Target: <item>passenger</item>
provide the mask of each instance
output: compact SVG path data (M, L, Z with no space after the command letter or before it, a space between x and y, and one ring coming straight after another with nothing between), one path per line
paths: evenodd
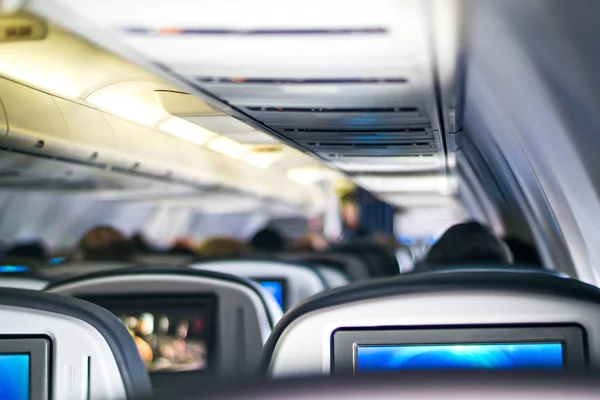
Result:
M48 258L46 250L44 244L40 241L31 241L33 242L20 243L7 250L5 254L5 259L22 259L37 260L45 262Z
M507 245L511 251L513 256L513 260L515 264L523 264L530 265L543 266L542 261L536 248L530 244L518 238L509 236L504 238L504 241Z
M291 245L291 250L300 251L308 251L306 252L318 251L316 252L325 251L329 247L329 243L322 234L316 232L312 232L299 239L295 241Z
M257 232L251 240L250 244L252 248L260 252L276 252L283 251L286 246L286 242L283 236L277 231L271 228L264 228Z
M425 260L425 265L447 265L471 263L495 263L510 264L512 261L512 257L506 244L498 238L487 228L476 222L468 222L455 225L448 229L436 243L431 248Z
M234 258L246 256L249 252L248 246L242 241L234 238L222 237L213 237L202 241L196 249L196 254L204 258L212 259L217 258Z
M393 235L378 232L369 236L369 239L375 243L381 246L395 250L397 250L401 247L400 244Z
M85 234L79 242L78 251L78 257L84 261L128 261L132 260L133 254L133 247L130 240L125 237L122 233L112 227L104 226L100 226L92 229Z
M358 238L366 236L366 233L361 226L361 218L360 207L358 203L356 194L353 191L342 196L340 200L341 206L342 232L338 242L341 244L349 243Z
M194 252L195 244L193 240L187 237L180 237L175 240L173 245L167 252L168 254L179 255L194 255L196 254L195 250Z
M158 252L153 248L149 244L142 232L138 232L131 236L131 241L133 248L135 252L145 254Z

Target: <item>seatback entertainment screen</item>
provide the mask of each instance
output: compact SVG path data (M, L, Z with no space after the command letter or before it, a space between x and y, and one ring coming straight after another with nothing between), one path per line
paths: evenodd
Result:
M215 359L216 311L217 301L213 296L175 295L113 297L88 297L84 299L109 310L119 318L133 337L141 357L150 372L202 371L212 368Z
M262 280L258 280L258 283L271 294L272 294L275 299L281 308L284 309L284 290L283 286L284 286L283 282L278 280L264 280L260 279Z
M376 327L370 328L340 328L332 334L333 355L332 360L332 373L337 374L352 374L383 371L444 370L556 370L581 371L587 368L587 358L585 340L585 332L581 326L526 326L504 327L467 326L458 328L433 327L429 328Z
M356 372L369 371L404 370L435 369L441 370L458 369L548 369L559 370L563 368L563 347L561 343L500 343L496 344L487 343L483 344L447 344L425 345L356 345L355 368Z
M51 364L51 339L45 335L20 337L12 334L12 336L3 336L0 340L0 400L47 400L49 396L49 388Z
M0 354L0 398L4 400L30 400L30 354Z

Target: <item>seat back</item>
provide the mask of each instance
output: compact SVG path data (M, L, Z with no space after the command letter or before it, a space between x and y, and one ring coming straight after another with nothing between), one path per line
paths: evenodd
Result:
M4 262L0 264L0 287L17 288L36 290L41 290L47 286L48 280L41 277L36 272L39 267L40 263L36 261L32 262L28 260L20 259L12 259Z
M352 282L364 280L370 277L369 269L365 262L360 258L353 255L329 251L327 252L303 252L283 253L278 255L278 258L282 260L312 265L323 265L338 269L347 275Z
M560 368L577 371L600 366L600 290L581 282L547 273L527 271L523 269L516 272L500 271L470 271L435 273L417 273L353 284L314 297L286 314L273 332L265 349L265 365L270 376L353 373L370 364L361 364L361 354L366 358L375 345L377 349L367 361L374 362L369 368L389 369L404 368L394 356L414 345L448 345L448 351L455 345L468 346L479 343L498 345L496 351L502 351L504 345L514 344L517 349L523 344L539 345L544 359L537 360L539 368ZM493 360L507 358L505 353ZM379 351L389 351L385 354L374 354Z
M118 319L106 310L84 301L54 294L18 289L0 288L0 319L11 322L2 324L0 331L0 367L2 373L2 394L7 398L50 399L119 399L143 399L151 397L152 391L149 377L131 336Z
M254 283L235 276L208 271L197 271L187 268L157 268L146 267L111 270L77 277L55 283L48 287L48 291L87 299L106 308L121 318L124 324L129 324L134 335L150 345L151 351L141 342L140 352L148 352L146 360L150 372L167 371L187 371L205 376L227 376L247 373L255 370L260 360L261 350L269 335L276 319L281 318L281 310L274 316L265 293ZM175 342L182 342L188 350L169 356L164 353L174 351ZM178 373L170 373L171 379L161 379L161 385L169 386L176 385Z
M314 266L316 271L320 274L325 281L327 285L330 289L339 287L344 286L351 283L351 282L347 275L343 272L338 269L329 266L321 265Z
M364 261L368 268L369 276L373 278L387 276L395 276L399 274L399 268L398 261L395 254L395 250L369 241L365 239L361 239L350 243L334 247L334 251L351 255Z
M129 268L139 264L131 263L133 262L105 261L69 261L58 265L41 267L35 270L38 275L51 280L64 280L66 279L98 272L104 272L110 270L115 270L123 268Z
M190 267L194 269L216 271L224 273L228 273L257 281L278 281L282 283L283 287L283 309L285 310L302 301L309 297L321 292L328 288L324 279L318 272L311 268L300 264L271 260L245 260L228 260L208 261L191 264Z
M178 266L185 265L195 258L195 256L191 255L165 254L138 254L134 257L136 262L141 265L164 266Z

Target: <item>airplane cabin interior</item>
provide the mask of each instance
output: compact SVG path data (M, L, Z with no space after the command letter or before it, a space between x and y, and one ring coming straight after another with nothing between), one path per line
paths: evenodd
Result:
M85 400L295 398L442 398L451 390L465 398L595 398L600 392L593 376L600 366L600 166L600 89L599 4L591 0L333 0L329 1L219 0L0 0L0 320L0 398L7 400Z

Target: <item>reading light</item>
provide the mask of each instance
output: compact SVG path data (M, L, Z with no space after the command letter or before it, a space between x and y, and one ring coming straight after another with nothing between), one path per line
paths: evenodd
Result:
M177 117L170 117L159 125L159 129L167 132L179 138L198 145L201 145L217 135L215 133L190 122Z
M214 138L208 142L207 147L214 151L218 152L222 154L235 159L239 159L247 150L247 148L241 144L235 141L224 136L219 136Z

